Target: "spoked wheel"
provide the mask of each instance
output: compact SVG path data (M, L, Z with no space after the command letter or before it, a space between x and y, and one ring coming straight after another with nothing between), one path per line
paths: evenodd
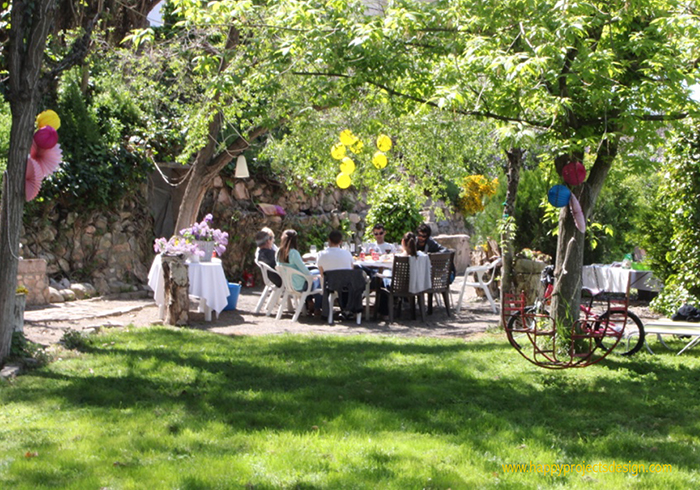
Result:
M596 342L599 347L607 352L611 349L616 348L616 352L622 355L628 356L634 354L640 350L644 344L645 336L643 323L636 314L630 311L622 311L608 310L601 315L594 325L594 331L600 335L596 338Z
M553 347L550 344L554 341L552 334L544 337L540 334L545 331L552 332L552 322L546 310L541 310L538 315L535 306L524 309L525 317L524 321L520 311L516 311L508 320L506 328L506 334L509 341L513 347L520 351L524 347L530 346L534 344L536 348L548 351Z

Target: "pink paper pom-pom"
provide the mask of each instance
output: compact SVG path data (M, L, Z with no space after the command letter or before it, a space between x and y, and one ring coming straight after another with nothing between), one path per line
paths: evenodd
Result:
M61 162L62 156L62 151L59 143L50 148L46 149L41 148L34 144L33 144L30 151L30 157L34 159L39 166L41 174L41 179L55 172Z
M41 187L42 175L41 177L39 166L33 158L28 157L25 176L25 198L27 202L33 200L39 193Z
M56 130L51 126L45 126L40 129L36 131L33 138L34 142L39 148L44 149L49 149L53 147L57 144L58 140L58 135Z

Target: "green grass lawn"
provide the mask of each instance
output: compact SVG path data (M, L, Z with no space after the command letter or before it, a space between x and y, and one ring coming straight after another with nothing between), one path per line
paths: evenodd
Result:
M700 403L700 349L679 357L660 349L661 355L640 354L629 359L614 355L592 367L553 372L532 366L509 347L503 334L488 335L477 341L375 337L305 336L227 337L194 330L153 327L100 333L84 352L65 352L53 363L0 386L0 488L61 488L80 489L341 488L448 489L501 487L512 488L691 488L700 486ZM545 465L573 465L557 475L544 474ZM506 472L503 465L525 463L529 473ZM602 465L626 464L628 472L602 472ZM662 471L657 465L669 465L663 473L639 472L640 467Z

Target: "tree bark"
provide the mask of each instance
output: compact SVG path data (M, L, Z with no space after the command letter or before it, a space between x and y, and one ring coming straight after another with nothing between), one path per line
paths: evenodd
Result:
M11 106L12 124L7 169L3 178L2 201L0 205L0 248L3 265L0 269L0 362L9 354L12 335L12 318L14 313L19 255L19 243L25 197L24 187L27 158L29 154L40 95L39 85L43 56L47 37L52 25L55 4L54 0L12 1L9 47L9 90L7 96Z
M187 325L189 322L189 283L188 266L186 265L184 257L177 257L162 255L162 270L164 277L164 294L165 314L164 323L170 325Z
M515 208L516 201L524 150L520 148L514 148L506 151L507 159L507 190L503 213L503 220L512 220L513 213ZM510 293L515 293L514 288L514 249L512 233L507 229L502 232L501 239L502 266L501 295L500 301L501 305L505 305L505 299L504 295Z
M560 349L568 348L572 326L579 317L582 283L582 274L585 233L581 233L576 227L569 207L565 206L560 213L559 222L559 233L556 256L555 279L551 310L558 332L558 345ZM591 168L587 180L582 184L572 188L572 193L579 199L586 221L594 207L609 171L618 151L618 143L616 139L605 137L598 151L595 163ZM567 155L557 158L555 164L560 174L564 164L572 160L572 156Z

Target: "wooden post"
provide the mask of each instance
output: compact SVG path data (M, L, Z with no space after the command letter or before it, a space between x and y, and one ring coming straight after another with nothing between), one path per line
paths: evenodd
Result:
M164 294L165 314L164 323L170 325L187 325L189 322L189 284L188 267L183 256L174 256L162 255L162 266L164 277Z

